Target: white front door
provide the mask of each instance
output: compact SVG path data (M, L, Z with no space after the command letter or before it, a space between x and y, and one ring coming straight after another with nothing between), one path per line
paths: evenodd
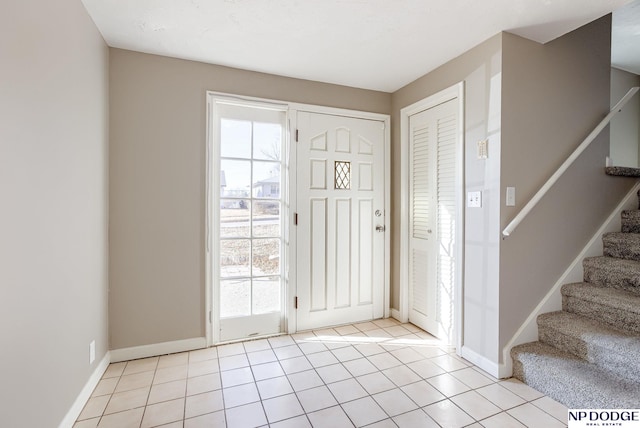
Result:
M409 117L409 193L410 197L409 220L409 321L439 338L453 343L454 327L454 299L457 257L456 238L458 217L457 186L457 149L459 137L458 99L453 99Z
M297 112L298 139L297 146L297 329L302 330L374 319L384 316L385 253L384 146L385 137L384 122L380 121L306 112Z

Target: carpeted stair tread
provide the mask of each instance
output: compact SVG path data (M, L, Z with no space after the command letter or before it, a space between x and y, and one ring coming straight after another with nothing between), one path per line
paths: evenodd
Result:
M604 257L591 257L583 259L584 277L584 281L602 286L626 290L631 292L640 293L640 261L621 259L603 256Z
M563 404L569 408L640 408L640 383L631 381L601 369L586 361L541 342L532 342L514 347L510 352L514 362L513 366L514 376L535 389L547 395Z
M640 177L640 168L631 167L613 166L605 167L605 173L610 176L633 177Z
M621 212L621 231L624 233L640 233L640 210L629 210Z
M623 377L640 382L640 335L620 331L598 321L575 314L562 311L541 314L537 319L540 341L583 359L605 370L613 372Z
M640 260L640 233L632 233L613 232L602 235L604 256L634 260Z
M604 322L618 329L623 327L627 331L640 334L640 295L621 290L584 283L564 284L561 289L563 310Z

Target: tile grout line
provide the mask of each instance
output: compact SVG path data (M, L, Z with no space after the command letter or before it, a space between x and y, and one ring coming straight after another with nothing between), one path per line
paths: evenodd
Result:
M155 379L157 372L157 367L160 359L161 358L157 357L158 359L156 362L155 367L153 371L154 372L151 381L149 388L149 391L146 399L142 417L140 422L140 426L141 428L147 413L147 407L149 406L148 402L152 387L153 387L153 382ZM183 420L184 418L184 412L183 414Z

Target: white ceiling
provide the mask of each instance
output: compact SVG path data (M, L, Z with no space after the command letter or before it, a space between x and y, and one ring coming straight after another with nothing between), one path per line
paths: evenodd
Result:
M615 11L613 15L612 38L612 65L618 68L638 74L640 74L640 0L636 0Z
M508 31L541 42L548 42L625 4L630 0L82 0L109 46L287 76L363 88L392 92L459 55L501 31Z

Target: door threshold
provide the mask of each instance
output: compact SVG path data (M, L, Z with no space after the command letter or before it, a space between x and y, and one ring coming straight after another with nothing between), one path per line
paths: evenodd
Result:
M243 338L230 340L216 343L211 345L211 347L215 347L219 346L246 342L265 339L282 336L290 334L285 332L270 334Z

